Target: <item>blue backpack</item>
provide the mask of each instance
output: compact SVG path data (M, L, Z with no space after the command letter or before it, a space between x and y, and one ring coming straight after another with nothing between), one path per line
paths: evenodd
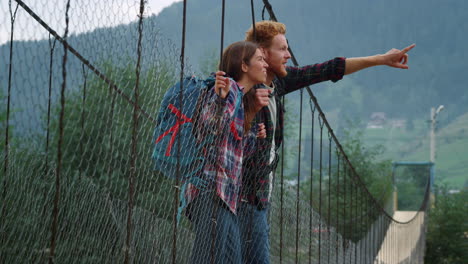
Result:
M213 140L207 136L201 143L197 139L194 129L200 108L204 105L205 98L208 91L216 83L213 77L204 80L196 77L186 77L183 81L183 91L181 91L180 82L168 89L163 98L156 121L157 123L154 133L154 150L152 156L155 162L154 169L160 172L168 178L175 179L179 173L179 179L183 182L189 182L202 189L209 183L197 177L199 172L203 169L204 163L204 158L202 149ZM182 92L182 106L180 98Z

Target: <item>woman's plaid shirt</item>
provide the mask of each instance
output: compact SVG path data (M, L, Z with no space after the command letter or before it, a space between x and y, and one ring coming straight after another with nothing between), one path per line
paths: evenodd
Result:
M244 107L242 102L243 94L243 87L231 79L231 85L230 90L226 98L222 99L215 93L213 87L208 93L208 98L201 112L198 122L198 129L205 132L198 135L200 140L207 136L214 136L214 141L204 151L206 160L201 178L209 183L208 188L201 190L197 188L192 184L188 184L185 196L187 204L193 201L201 191L211 191L215 189L217 195L227 206L235 214L240 194L242 164L244 153L255 146L255 135L252 131L248 133L248 137L244 135Z

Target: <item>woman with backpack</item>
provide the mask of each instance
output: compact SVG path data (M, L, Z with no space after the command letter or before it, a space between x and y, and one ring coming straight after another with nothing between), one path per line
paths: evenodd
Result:
M211 143L204 149L205 159L202 172L197 177L205 185L189 184L185 192L185 199L188 204L186 214L193 224L195 236L190 263L241 263L240 233L236 213L240 196L242 160L255 146L256 137L265 137L266 133L263 124L251 128L251 121L259 109L254 109L249 102L247 94L255 85L265 82L268 64L264 61L263 53L254 42L240 41L232 44L224 50L214 86L207 92L206 99L202 107L197 120L196 133L199 140L204 140L208 137L212 138ZM267 96L262 107L268 104Z

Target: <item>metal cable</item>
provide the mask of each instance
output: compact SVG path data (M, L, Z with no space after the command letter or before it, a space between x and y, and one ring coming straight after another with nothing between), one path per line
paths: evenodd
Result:
M127 264L133 262L131 254L132 254L131 247L132 242L133 222L132 220L135 197L135 178L137 167L137 160L138 156L137 151L138 130L139 124L139 113L138 108L140 77L141 65L142 51L142 47L143 24L145 1L141 0L140 2L139 15L138 32L137 55L137 61L135 71L136 78L134 92L134 97L135 103L133 109L133 118L132 135L131 152L130 169L128 182L129 186L128 193L128 205L126 234L124 263Z
M62 165L62 148L64 133L64 124L65 102L65 95L67 72L66 66L67 64L67 50L64 44L64 52L62 66L62 76L63 80L61 88L60 104L59 127L59 133L57 157L57 162L55 182L55 188L54 205L52 215L52 228L51 241L49 261L50 264L54 263L56 244L58 224L59 203L60 197L60 180ZM65 28L64 39L67 39L68 35L69 25L69 17L68 13L70 8L70 0L67 1L65 16Z
M49 154L48 156L49 150L50 132L51 106L52 88L53 66L53 58L56 41L56 38L51 44L50 34L49 36L49 47L50 51L49 62L49 70L48 91L48 95L47 116L47 121L46 136L45 157L45 166L44 175L48 174L49 168L48 169Z
M342 243L343 245L342 246L344 258L344 262L346 263L346 219L346 200L347 202L346 193L346 179L348 175L348 170L346 164L342 164L344 165L343 185L343 226Z
M327 263L330 263L330 259L331 245L330 241L331 241L330 237L331 235L330 231L331 227L331 177L332 157L331 152L332 146L331 144L332 140L329 132L328 134L329 138L328 153L328 193L327 214L327 237L329 244L328 248Z
M254 4L253 0L251 0L251 12L252 22L252 26L254 39L256 42L256 34L255 19L254 8Z
M299 225L300 217L299 213L300 209L300 189L301 163L301 159L302 133L303 113L302 109L303 101L303 93L301 89L300 96L300 103L299 124L299 128L298 149L298 160L297 158L298 165L297 178L296 199L296 246L295 251L296 263L299 263L299 258L298 254L299 246Z
M320 137L319 168L319 213L320 219L319 223L318 236L318 263L320 264L321 262L321 243L322 217L322 188L323 166L322 168L323 162L323 133L324 123L323 116L319 114Z
M2 197L1 222L1 226L3 230L3 223L7 212L6 199L8 184L7 180L8 176L9 156L9 124L10 118L11 96L11 82L12 76L13 54L13 47L14 27L18 5L16 7L14 11L12 11L11 1L9 1L9 8L11 24L10 42L9 59L8 81L7 102L7 106L5 132L4 160L3 175L3 186ZM5 239L6 233L2 232L0 240L2 243Z
M339 152L337 155L337 164L336 191L336 221L335 226L336 224L336 229L338 232L339 224L339 192L340 180L339 182L340 176L340 171L341 167L340 166L341 156ZM339 253L339 238L337 234L336 239L336 252L335 250L336 256L336 264L338 264L339 258L338 259Z
M311 129L311 154L310 169L311 167L310 174L310 201L309 220L309 226L311 227L309 231L309 263L312 263L312 241L313 227L312 229L313 223L313 191L313 179L314 157L314 140L315 118L315 108L311 101L309 100L311 111L311 118L312 122Z
M80 120L81 137L79 145L79 153L82 158L84 154L83 149L83 139L85 131L86 110L86 102L87 82L87 78L88 76L86 70L85 72L85 67L82 63L83 88L82 101L82 108ZM79 169L79 173L80 177L82 177L83 171L82 166L80 166Z
M283 226L284 220L283 216L284 204L284 144L282 144L281 147L281 154L282 152L281 159L281 166L280 171L281 169L281 176L280 174L281 180L281 185L280 190L281 188L280 197L280 263L282 263L283 257L283 244L284 246L283 239ZM282 105L284 106L285 100L283 96L280 100L282 101Z
M216 195L217 193L216 189L214 189L212 196L213 204L212 211L212 215L211 236L212 234L210 253L210 263L213 264L216 262L215 257L216 252L215 251L217 231L217 223L218 209L219 211L218 204L218 199ZM222 1L221 16L221 25L220 48L220 64L218 65L223 65L223 58L224 38L225 16L225 0ZM218 175L219 171L222 165L220 160L216 169L215 182ZM221 131L221 120L218 120L218 131ZM220 148L217 148L217 152L216 159L218 159L220 152ZM222 105L221 103L222 99L220 95L219 97L218 106ZM223 109L219 108L218 110L220 111ZM219 92L221 96L221 89ZM214 187L217 188L215 183Z
M177 235L178 231L177 220L177 213L179 204L180 172L180 160L181 146L180 133L178 133L177 138L177 153L176 174L175 185L173 199L173 210L172 223L173 227L172 236L172 262L173 264L177 263ZM183 80L184 78L185 56L185 48L186 26L186 20L187 0L183 0L183 5L182 28L181 48L180 59L180 77L179 81L180 85L179 99L179 103L180 111L183 112L183 94L184 84ZM181 122L181 117L177 116L177 123Z

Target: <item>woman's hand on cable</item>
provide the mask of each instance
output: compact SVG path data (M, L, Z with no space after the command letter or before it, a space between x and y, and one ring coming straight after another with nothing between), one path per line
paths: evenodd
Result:
M215 91L221 98L225 99L228 93L229 93L230 85L230 79L224 76L226 73L222 71L218 71L216 72L215 87Z

